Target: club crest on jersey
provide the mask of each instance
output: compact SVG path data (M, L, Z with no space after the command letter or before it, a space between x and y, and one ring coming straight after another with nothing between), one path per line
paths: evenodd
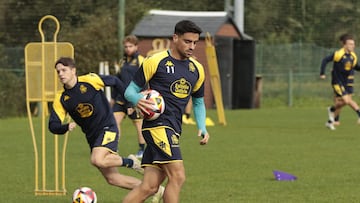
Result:
M137 60L136 59L132 59L130 63L131 66L137 66Z
M189 65L189 71L191 72L195 72L195 68L194 64L190 62Z
M91 104L87 103L79 103L76 108L76 109L79 114L81 118L85 118L90 117L93 113L94 108L93 107Z
M182 79L177 80L172 83L170 87L170 92L171 90L172 94L179 98L185 98L190 94L191 90L191 84L184 78L180 78Z
M83 85L80 85L80 89L79 87L81 93L83 94L87 92L87 87Z

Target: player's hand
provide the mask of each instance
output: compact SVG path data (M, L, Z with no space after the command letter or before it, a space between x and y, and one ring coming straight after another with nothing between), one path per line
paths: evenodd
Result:
M326 75L320 75L320 79L326 79Z
M76 126L76 123L74 122L70 122L68 126L68 131L72 131Z
M141 98L138 102L136 106L144 113L149 114L151 113L147 110L157 110L155 109L154 108L155 103L151 100L147 100L143 98Z
M204 145L208 143L210 136L208 133L205 133L205 134L201 132L203 131L199 130L198 132L198 136L203 138L200 140L200 145Z

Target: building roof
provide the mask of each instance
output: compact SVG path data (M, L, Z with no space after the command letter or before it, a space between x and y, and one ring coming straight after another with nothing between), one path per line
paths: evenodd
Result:
M133 34L139 37L171 37L174 32L174 27L176 23L182 20L190 20L197 24L203 31L199 37L204 37L208 31L213 37L223 24L227 22L232 22L227 13L225 12L213 11L215 12L193 11L182 11L160 10L151 10L148 15L144 16L140 22L136 26L132 33ZM237 26L234 24L235 28Z

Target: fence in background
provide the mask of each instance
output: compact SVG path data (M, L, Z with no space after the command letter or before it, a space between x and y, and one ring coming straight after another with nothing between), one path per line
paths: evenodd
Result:
M268 45L256 44L256 51L255 70L257 75L261 77L262 82L261 101L260 107L273 106L290 106L307 105L312 102L324 101L331 102L332 92L330 85L330 71L333 65L329 63L326 70L327 80L319 80L320 65L322 58L338 48L327 49L311 44L306 44L296 43L294 44ZM1 64L0 69L0 73L4 72L13 73L19 77L24 77L23 52L23 48L6 48L4 51L7 61L5 61L6 66ZM358 86L359 76L355 73L355 90L354 97L356 101L360 93ZM0 86L1 93L3 91ZM360 51L356 50L357 54Z
M321 61L326 55L330 54L338 48L327 49L310 44L293 43L295 44L267 45L258 44L256 48L256 61L255 68L256 74L262 76L262 91L261 100L264 105L281 106L289 106L308 105L312 103L316 104L321 101L327 101L331 103L333 93L330 84L331 81L330 72L332 68L332 63L328 63L326 71L327 79L321 81L319 77ZM360 92L357 86L357 74L355 74L355 90L354 95L355 101ZM355 51L359 54L358 50Z

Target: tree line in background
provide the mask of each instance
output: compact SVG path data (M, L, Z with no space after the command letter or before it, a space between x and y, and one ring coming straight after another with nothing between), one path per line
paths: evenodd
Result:
M38 30L38 22L44 16L50 14L56 16L60 22L61 28L57 40L71 42L74 46L79 74L97 71L99 61L114 61L119 60L118 55L119 51L118 42L118 23L119 1L97 0L61 0L51 3L45 0L0 0L0 70L9 68L13 62L22 70L24 61L22 53L17 56L9 54L8 50L15 47L24 48L27 43L41 40ZM315 1L303 0L245 0L245 33L253 37L258 44L312 43L324 47L335 47L340 46L337 39L344 31L358 35L360 28L359 18L360 14L360 1L352 0L319 0ZM125 34L131 33L137 22L151 9L201 11L224 11L225 1L209 0L184 1L180 0L127 0L125 12ZM51 37L56 26L50 21L45 21L43 27L47 41L52 41ZM19 88L12 90L4 90L5 85L1 84L0 89L0 99L10 96L5 92L19 92ZM14 100L19 101L19 95L25 95L24 91L14 96ZM4 117L5 113L0 109L0 117ZM8 77L13 81L12 72ZM20 100L21 105L26 103ZM24 81L18 82L24 85ZM6 106L2 102L1 107ZM229 5L233 5L232 0Z
M38 30L38 23L41 17L50 14L55 16L59 19L61 26L58 41L67 41L74 44L80 70L87 72L98 66L98 61L107 60L112 61L118 59L118 41L117 26L119 1L95 0L88 1L78 0L63 0L50 3L45 0L2 0L0 6L0 45L7 47L18 46L24 47L28 42L41 40ZM306 43L313 43L320 46L329 47L338 46L337 37L346 32L357 34L360 29L359 19L360 15L360 1L352 0L319 0L315 1L303 0L245 0L245 32L252 37L259 43L272 44L301 42ZM186 1L178 0L127 0L125 12L126 19L125 34L129 34L144 14L151 9L206 11L224 11L225 1L209 0ZM47 25L45 21L44 30L54 31L54 26L50 21ZM52 36L50 32L45 36Z

